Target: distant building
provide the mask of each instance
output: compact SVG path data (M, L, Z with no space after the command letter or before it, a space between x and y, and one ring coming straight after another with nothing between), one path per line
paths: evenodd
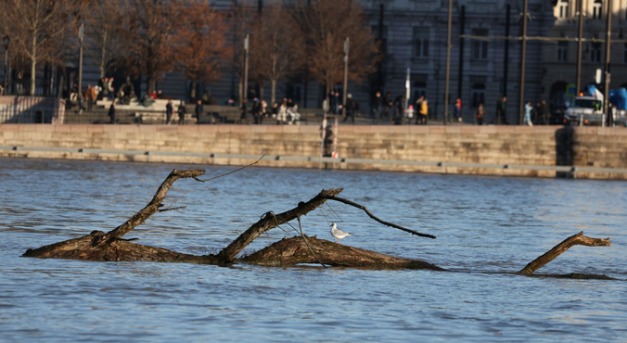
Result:
M523 15L524 0L452 0L452 25L448 26L449 0L357 0L363 6L367 22L376 38L381 41L384 57L375 74L370 76L365 84L358 85L349 83L349 91L360 104L360 112L369 112L370 97L377 91L390 92L393 98L405 95L407 76L409 69L410 102L423 95L429 100L431 113L440 120L447 104L451 113L456 98L462 98L464 116L469 122L478 103L485 103L487 123L493 118L497 100L503 95L507 96L507 112L510 122L518 122L521 103L546 99L552 112L559 111L587 84L594 83L598 70L604 71L608 0L528 0L526 40L526 55L522 57ZM627 86L627 0L612 0L611 88ZM288 96L305 108L321 108L325 96L323 88L316 81L304 77L279 84L278 97ZM231 65L223 71L222 79L210 85L211 96L219 104L238 95L239 74ZM164 93L177 98L185 98L190 94L189 83L180 74L166 74L158 86ZM284 0L211 0L211 5L218 10L229 10L235 3L248 3L252 6L262 6L266 3ZM86 57L82 85L95 84L99 75L97 63ZM451 31L449 97L446 105L444 97L446 83L447 49L447 33ZM262 90L251 82L248 88L255 94L269 94L269 89ZM578 5L583 2L581 46L578 37L580 28ZM524 62L525 71L522 100L521 98L521 71ZM122 82L124 78L117 78L115 82Z

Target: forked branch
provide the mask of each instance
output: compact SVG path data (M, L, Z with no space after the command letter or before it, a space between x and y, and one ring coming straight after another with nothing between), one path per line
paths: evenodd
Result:
M583 231L569 237L538 258L526 265L518 274L529 276L542 267L547 264L570 248L575 245L596 246L611 246L610 238L591 238L584 235Z

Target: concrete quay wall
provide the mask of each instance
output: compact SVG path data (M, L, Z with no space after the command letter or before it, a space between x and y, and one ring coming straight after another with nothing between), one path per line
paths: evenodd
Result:
M627 130L622 128L536 126L532 127L512 126L424 126L350 125L338 127L337 158L321 157L320 131L318 125L182 125L80 125L0 124L0 157L48 158L230 165L246 165L265 155L258 166L289 167L465 174L552 177L556 176L599 179L627 179Z

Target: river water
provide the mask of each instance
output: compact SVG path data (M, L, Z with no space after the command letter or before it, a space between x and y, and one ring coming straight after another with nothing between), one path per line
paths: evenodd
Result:
M289 269L237 265L231 268L191 264L91 262L19 257L27 249L87 234L94 229L109 231L146 205L172 168L204 168L209 178L236 169L228 167L7 159L0 160L0 342L117 342L121 341L246 342L450 342L554 342L627 342L627 182L309 170L251 168L205 183L179 179L166 198L166 207L179 209L156 214L125 238L138 238L140 243L196 254L216 253L267 211L282 212L316 195L323 188L343 187L342 196L362 204L382 219L438 236L435 240L417 237L375 223L359 210L339 203L330 203L302 218L303 232L332 240L327 230L331 222L354 234L343 240L344 244L432 262L452 272L416 271L372 271L306 267ZM575 246L538 272L545 273L594 273L616 277L619 281L530 278L512 274L565 238L582 230L590 237L611 237L612 247ZM281 238L294 235L297 223L269 231L245 251L249 253Z

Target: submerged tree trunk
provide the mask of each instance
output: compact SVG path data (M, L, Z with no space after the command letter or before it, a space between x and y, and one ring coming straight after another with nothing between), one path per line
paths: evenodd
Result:
M557 245L547 252L528 264L521 270L518 273L522 275L531 276L536 271L544 266L563 253L571 247L575 245L594 246L611 246L610 238L591 238L584 235L583 231L569 237ZM583 274L568 274L559 276L566 277L571 276L574 278L595 278L595 276L601 278L608 278L603 276Z
M327 201L337 201L362 210L372 219L384 225L407 232L420 237L435 238L433 235L422 233L382 220L374 215L363 205L338 197L342 189L325 189L307 202L299 202L296 207L281 213L267 212L254 224L216 255L204 255L200 256L181 253L162 248L146 246L121 238L154 214L172 209L164 209L163 201L172 185L176 180L189 178L202 182L216 179L200 180L205 170L173 170L163 182L149 203L120 226L108 232L94 231L87 235L34 249L29 249L22 255L28 257L73 259L97 261L138 261L179 262L221 265L241 263L278 267L290 267L302 265L311 265L371 269L422 269L444 271L440 266L419 260L392 256L358 248L345 246L334 242L305 235L302 230L300 235L278 241L261 250L250 255L238 258L243 249L264 233L271 229L294 220L300 221L301 217L323 205ZM577 244L592 246L610 246L610 240L585 237L582 232L567 239L522 269L518 274L529 276L572 246ZM566 275L548 275L556 277L589 278L608 279L602 275L568 274Z

